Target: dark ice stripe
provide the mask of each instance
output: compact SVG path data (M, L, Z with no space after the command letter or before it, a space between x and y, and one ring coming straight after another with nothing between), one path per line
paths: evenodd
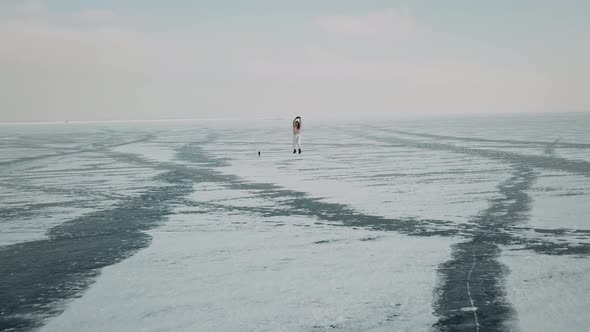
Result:
M444 135L439 135L404 131L400 130L392 130L390 132L419 137L429 138L467 142L494 143L502 143L516 145L550 146L556 148L567 148L590 149L590 143L579 143L559 142L558 140L550 141L533 141L519 140L497 139L490 139L471 137L454 136Z
M475 219L477 226L472 238L467 241L454 245L452 249L451 259L438 267L439 285L435 291L436 302L434 308L439 320L434 326L436 331L508 331L506 323L514 317L514 310L507 301L503 281L509 270L498 261L501 251L499 245L508 241L509 234L499 231L507 226L525 223L532 199L527 194L536 178L536 174L524 166L515 166L513 176L498 186L503 197L492 200L490 206ZM476 309L472 310L472 302Z
M186 176L181 171L175 170L160 175L156 179L164 182L165 185L157 187L140 196L122 202L112 209L96 212L67 222L51 229L46 240L21 243L0 248L0 331L8 330L13 331L27 330L39 326L41 318L58 314L62 310L51 304L76 296L91 284L102 268L116 263L130 256L138 250L147 247L151 238L143 232L159 224L171 213L173 204L192 191L192 183L184 180Z

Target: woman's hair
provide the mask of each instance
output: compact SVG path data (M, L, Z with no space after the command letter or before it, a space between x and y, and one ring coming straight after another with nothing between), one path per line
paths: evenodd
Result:
M301 124L300 121L296 121L296 125L297 129L300 129Z

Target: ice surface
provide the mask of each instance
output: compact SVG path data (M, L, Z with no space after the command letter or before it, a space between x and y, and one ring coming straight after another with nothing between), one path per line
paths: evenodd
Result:
M590 316L587 311L590 306L590 285L588 277L590 273L590 262L587 258L555 256L540 256L528 251L506 251L500 261L510 269L506 282L507 293L517 313L517 328L522 331L588 331L590 324Z
M310 331L317 330L372 331L477 330L515 329L524 331L587 330L590 258L590 135L590 117L585 114L496 118L470 118L368 123L304 121L302 154L292 154L290 119L33 125L2 125L0 148L0 329L59 331L143 330L148 331Z
M2 145L2 153L6 158L6 163L0 170L0 197L2 204L3 217L0 221L0 246L45 238L45 233L53 227L66 221L78 218L84 214L111 207L124 197L135 196L147 190L153 183L152 179L160 171L122 159L110 151L109 146L118 146L126 142L141 139L142 135L132 132L122 133L115 135L108 131L115 138L107 136L102 130L95 133L82 132L78 127L73 134L60 125L56 125L52 132L45 125L29 127L15 126L19 128L28 128L28 135L18 132L23 138L17 142L28 149L28 154L22 155L21 150ZM69 148L64 149L63 145L50 143L76 140L77 144L65 145ZM91 149L89 146L100 147Z
M537 181L533 189L532 195L534 200L531 210L530 217L530 226L542 228L590 229L590 177L576 176L560 173L552 173L546 172L544 176L540 177Z
M318 227L308 218L277 218L263 224L255 216L228 214L189 215L176 215L164 226L150 233L154 238L151 246L125 262L105 269L100 279L83 297L70 303L65 313L47 324L41 331L76 331L131 330L154 331L168 330L183 331L293 331L335 328L345 330L389 331L426 330L436 321L431 309L436 265L448 258L451 239L437 238L419 239L383 232L375 232L338 227Z
M175 156L175 150L169 146L162 146L165 144L153 144L139 143L135 143L114 148L111 150L126 153L137 154L149 160L160 162L169 162L173 160Z
M223 171L230 174L235 174L249 181L277 183L284 187L307 192L330 201L350 204L361 210L391 217L410 216L466 222L487 205L487 200L494 196L496 183L507 175L503 166L471 158L438 151L433 153L412 149L380 146L374 141L343 134L332 138L333 131L329 131L323 135L315 133L306 139L303 156L289 156L289 147L284 144L269 143L256 147L255 142L277 142L281 140L279 135L259 137L257 133L241 133L241 143L233 143L233 138L229 135L223 138L221 143L206 145L206 151L212 155L227 159L229 164ZM261 151L261 157L257 157L257 151Z

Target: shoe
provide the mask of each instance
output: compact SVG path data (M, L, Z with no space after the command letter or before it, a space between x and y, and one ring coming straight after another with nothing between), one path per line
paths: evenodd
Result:
M298 153L301 154L301 149L300 150L299 148Z
M294 149L293 154L297 153L296 152L296 149Z

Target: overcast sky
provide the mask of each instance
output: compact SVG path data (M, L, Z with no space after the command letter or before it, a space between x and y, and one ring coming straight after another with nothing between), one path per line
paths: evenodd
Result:
M440 1L318 0L103 0L0 0L0 122L31 121L101 120L263 116L280 117L296 114L305 116L434 115L457 113L590 111L590 1L500 0L493 1L453 0Z

